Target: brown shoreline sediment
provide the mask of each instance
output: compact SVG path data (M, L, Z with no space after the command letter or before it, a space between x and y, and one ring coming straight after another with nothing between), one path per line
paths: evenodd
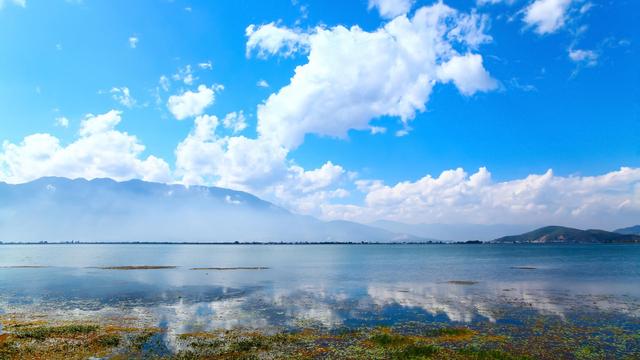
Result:
M479 283L478 281L462 280L451 280L447 281L448 284L457 285L474 285Z
M175 269L178 267L176 266L161 266L147 265L144 265L140 266L117 266L95 267L89 267L93 269L110 270L149 270L170 269Z
M0 269L4 268L5 269L35 269L44 268L48 268L51 266L39 265L17 265L13 266L0 266Z

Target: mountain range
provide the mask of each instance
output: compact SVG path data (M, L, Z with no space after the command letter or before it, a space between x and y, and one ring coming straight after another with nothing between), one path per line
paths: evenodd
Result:
M248 193L216 187L171 185L134 180L119 182L109 179L96 179L92 180L46 177L27 183L14 185L0 182L0 242L236 242L408 242L481 240L498 243L640 243L640 225L611 232L600 230L582 230L558 226L548 226L531 231L532 225L425 224L411 224L382 220L367 225L348 221L322 221L310 216L298 215ZM504 236L504 234L523 233L519 235Z
M640 243L640 235L628 234L624 234L595 229L585 230L559 226L547 226L519 235L506 236L493 240L494 243Z
M28 183L15 185L0 182L0 242L66 242L70 241L91 242L339 242L371 242L422 241L419 237L346 221L322 221L312 217L294 214L269 202L260 199L248 193L215 187L170 185L135 180L120 182L108 179L96 179L92 180L46 177Z
M615 230L615 232L621 234L640 235L640 225L634 225L636 226L632 226Z

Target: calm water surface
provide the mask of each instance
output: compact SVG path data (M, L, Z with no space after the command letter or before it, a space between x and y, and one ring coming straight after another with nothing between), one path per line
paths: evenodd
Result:
M256 328L317 326L327 328L393 324L404 321L459 323L516 323L526 316L544 315L577 319L586 314L602 314L603 318L638 319L640 315L640 245L630 245L280 245L276 246L252 245L2 245L0 249L0 313L40 313L67 318L75 316L106 317L128 315L135 316L150 324L179 332L238 327ZM178 266L174 269L150 270L104 270L97 267L152 265ZM261 270L190 270L197 267L257 267L269 268ZM40 268L20 268L20 266L44 266Z

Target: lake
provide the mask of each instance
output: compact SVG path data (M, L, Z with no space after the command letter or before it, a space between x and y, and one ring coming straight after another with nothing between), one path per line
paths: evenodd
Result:
M0 314L34 314L53 319L112 319L116 317L135 318L137 323L158 327L173 335L185 333L238 328L277 331L313 328L329 331L366 327L447 324L477 328L507 329L510 334L521 328L526 332L530 322L542 320L592 328L615 326L634 335L640 332L640 246L633 245L144 245L6 245L0 246ZM621 354L633 354L639 342L637 337L622 345ZM117 266L168 266L162 269L120 270Z

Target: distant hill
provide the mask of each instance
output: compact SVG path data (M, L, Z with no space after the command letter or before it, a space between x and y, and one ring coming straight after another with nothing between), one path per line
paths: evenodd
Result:
M347 221L322 221L310 216L297 215L248 193L215 187L170 185L135 180L119 182L108 179L85 180L48 177L24 184L14 185L0 182L0 242L64 242L69 241L92 242L279 242L376 242L421 241L419 237L412 236Z
M520 235L506 236L493 240L494 243L640 243L640 236L636 235L621 234L614 232L610 232L602 230L583 230L559 226L547 226Z
M408 224L399 222L384 220L380 220L369 224L369 225L395 232L411 234L418 237L429 239L436 239L444 241L461 241L474 240L489 241L502 236L515 233L519 233L531 230L536 226L528 225L506 224L492 224L488 225L480 224Z
M621 234L636 235L640 235L640 225L636 225L634 226L628 227L615 230L615 232Z

